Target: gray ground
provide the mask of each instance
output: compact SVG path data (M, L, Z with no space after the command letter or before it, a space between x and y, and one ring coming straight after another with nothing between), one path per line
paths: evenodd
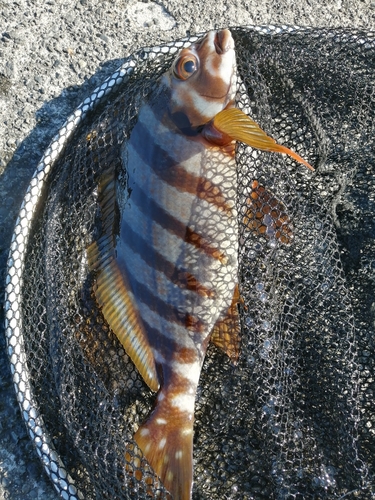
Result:
M118 67L124 57L139 47L173 39L192 33L224 26L274 24L284 24L306 26L342 26L375 29L375 0L326 0L323 7L315 0L262 0L220 0L201 2L182 0L165 0L139 2L134 0L0 0L0 302L3 298L6 259L13 227L23 195L40 156L65 119L74 109L95 87ZM27 435L15 397L6 356L3 329L3 315L0 311L0 499L57 499L57 495L44 473Z

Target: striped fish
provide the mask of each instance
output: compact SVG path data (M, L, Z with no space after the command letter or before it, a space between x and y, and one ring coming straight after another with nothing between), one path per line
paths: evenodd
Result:
M158 92L142 103L136 124L122 150L122 160L128 174L127 193L115 195L117 188L114 173L109 171L101 180L99 190L103 235L88 248L88 260L91 269L96 271L95 294L104 316L149 387L158 392L154 410L133 437L153 468L175 500L191 499L193 470L192 461L194 406L197 387L207 347L210 339L236 361L239 349L238 289L237 285L238 249L237 214L235 205L236 189L236 171L233 140L223 145L214 144L201 133L205 126L217 113L234 105L236 71L234 43L229 30L210 32L201 40L179 53L170 70L161 77ZM119 223L115 215L118 208L121 214Z
M265 134L252 119L234 106L236 87L236 68L234 42L229 30L211 31L205 37L179 53L169 70L161 77L157 91L141 103L137 122L122 149L122 161L128 177L126 190L120 190L113 170L109 170L101 179L98 197L101 210L102 236L87 249L90 269L96 272L95 296L104 316L151 390L158 391L154 409L135 434L134 439L152 467L175 500L191 499L193 471L192 464L194 405L201 370L208 344L210 340L224 351L235 364L239 354L240 331L238 311L238 233L236 204L237 178L235 160L235 141L239 140L260 149L285 153L312 169L306 161Z

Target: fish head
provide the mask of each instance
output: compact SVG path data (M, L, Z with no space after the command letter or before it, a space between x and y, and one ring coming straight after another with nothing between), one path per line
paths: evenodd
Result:
M196 128L208 122L219 112L228 107L233 106L236 89L236 64L234 42L229 29L210 31L202 38L187 48L181 50L170 68L162 77L162 82L170 89L170 96L168 100L168 109L171 117L176 125L181 129Z

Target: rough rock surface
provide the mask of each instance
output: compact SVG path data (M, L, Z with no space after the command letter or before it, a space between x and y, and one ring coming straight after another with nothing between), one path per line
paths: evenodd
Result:
M140 47L177 38L192 33L224 26L273 24L335 27L342 26L375 29L375 2L370 0L328 0L322 6L314 0L297 2L272 0L257 2L253 0L218 0L214 2L201 2L181 0L136 1L132 0L0 0L0 277L0 300L3 300L6 261L12 232L18 209L31 176L42 153L65 119L92 90L118 67L124 57ZM16 400L6 355L3 325L3 314L1 310L0 315L0 499L31 499L56 500L58 496L43 470L26 432Z

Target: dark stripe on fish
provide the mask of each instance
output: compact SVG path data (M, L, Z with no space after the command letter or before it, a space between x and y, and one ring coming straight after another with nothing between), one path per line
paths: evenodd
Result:
M158 252L144 239L129 226L125 217L124 216L122 223L122 229L126 237L126 245L136 254L140 256L142 260L146 263L153 269L163 274L174 284L183 289L194 291L204 297L214 298L215 294L213 290L206 287L197 280L196 277L185 269L180 269L175 266Z
M177 277L172 276L171 281L177 284L181 283L185 286L187 290L194 291L199 295L203 297L215 298L216 294L214 290L208 288L201 284L195 277L195 276L187 271L175 269L175 273Z
M218 260L225 265L227 262L227 258L225 254L207 244L203 237L198 234L188 227L186 227L186 232L184 240L188 243L200 248L207 254Z
M200 249L205 253L220 261L222 264L226 264L227 258L225 254L209 244L204 238L181 222L153 200L143 191L141 187L135 184L131 191L130 201L135 203L140 211L149 218L151 213L153 223L154 222L175 235L184 241Z
M173 360L182 363L192 363L197 360L197 352L196 348L190 348L186 346L185 347L178 342L178 337L169 336L167 332L161 332L154 326L147 322L144 318L143 322L149 337L151 345L158 351L158 353L166 359ZM164 365L164 369L168 369L168 364Z
M180 165L176 165L176 161L163 149L154 142L152 135L148 132L147 128L142 122L138 122L137 127L133 132L132 141L132 146L144 163L151 167L155 174L166 183L180 191L189 193L195 195L225 212L230 216L232 213L232 208L226 201L221 189L206 178L192 174Z
M137 270L128 268L121 270L126 272L133 289L133 293L137 296L137 298L151 310L170 323L174 323L194 332L204 332L204 323L200 320L189 313L182 313L177 309L163 300L152 292L148 287L137 280Z

